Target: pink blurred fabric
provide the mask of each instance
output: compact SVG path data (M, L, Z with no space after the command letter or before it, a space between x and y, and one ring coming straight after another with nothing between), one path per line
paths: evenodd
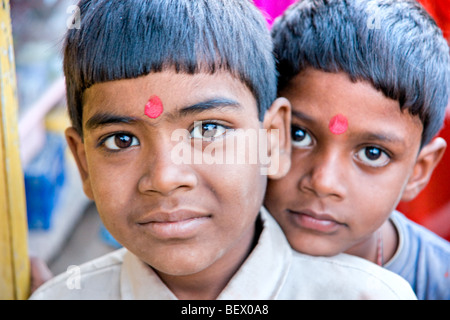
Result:
M254 0L254 2L260 9L264 14L266 17L268 23L270 27L271 26L275 18L282 14L288 6L297 1L298 0Z

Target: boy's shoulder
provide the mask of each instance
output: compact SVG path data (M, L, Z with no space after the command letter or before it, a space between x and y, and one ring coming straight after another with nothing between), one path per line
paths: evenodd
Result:
M71 300L94 299L118 299L119 286L120 272L126 250L122 248L90 261L78 266L70 266L65 273L62 273L45 283L29 298L32 300L55 300L64 299ZM101 287L101 293L98 291Z
M435 250L440 251L447 254L450 254L450 242L447 241L423 226L409 219L403 214L397 211L394 211L390 218L396 228L399 235L400 241L399 246L405 245L413 241L417 243L421 243L421 246L425 245L431 250Z
M246 299L254 299L258 297L264 299L416 299L409 285L398 276L365 260L344 254L329 258L325 257L314 257L294 252L290 247L280 228L270 215L262 210L261 214L263 229L258 244L244 264L233 278L219 298ZM73 269L52 279L37 290L30 299L99 299L146 298L156 297L160 299L176 299L148 266L125 249L120 249Z
M296 283L301 285L290 288L291 294L295 295L297 299L381 299L405 300L409 299L413 300L417 299L409 284L403 278L364 259L346 254L341 254L331 257L315 257L295 252L293 258L291 270L287 282Z
M410 220L399 212L395 211L390 218L396 229L399 237L399 243L397 251L392 259L386 264L386 268L400 275L410 283L417 295L419 299L450 299L450 243L424 227Z

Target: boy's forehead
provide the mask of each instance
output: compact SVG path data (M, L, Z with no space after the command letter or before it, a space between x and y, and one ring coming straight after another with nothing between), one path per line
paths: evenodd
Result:
M401 110L399 102L387 97L370 83L366 81L354 81L350 79L349 75L343 72L334 73L310 69L308 69L292 79L290 83L282 93L286 95L294 103L294 107L298 106L300 109L305 107L312 106L311 111L313 111L318 115L325 115L328 111L335 116L340 115L338 120L345 121L345 119L357 114L367 115L366 120L369 122L374 121L374 117L378 115L386 116L399 115L406 116L409 114Z
M169 97L178 98L189 98L190 95L181 97L175 93L182 91L190 92L194 94L198 94L205 90L212 91L224 90L236 94L243 90L248 90L247 86L240 80L224 70L213 73L200 73L192 74L180 73L170 70L160 72L154 72L137 78L116 80L96 83L84 91L84 99L92 99L97 97L101 99L110 98L116 99L120 95L130 95L137 96L146 94L143 90L147 92L154 90L167 93Z
M252 110L257 118L256 99L246 85L226 72L213 74L197 74L191 75L165 71L166 72L152 73L143 77L132 79L128 79L99 83L95 84L85 91L83 98L83 118L85 122L92 113L103 112L128 113L134 116L142 116L148 119L157 119L161 116L172 115L190 107L191 111L199 109L224 111L225 107L239 107ZM238 112L238 108L233 109Z
M307 70L294 78L282 93L291 100L293 111L293 118L299 118L303 120L317 123L320 121L334 136L358 135L375 138L376 136L387 138L392 141L409 140L418 140L419 145L423 127L422 122L418 116L411 115L406 109L402 110L398 101L388 98L374 87L371 83L363 81L352 81L346 73L331 73L315 70Z

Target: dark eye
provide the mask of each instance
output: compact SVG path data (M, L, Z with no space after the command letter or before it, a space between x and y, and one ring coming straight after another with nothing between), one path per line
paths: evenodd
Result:
M226 127L215 123L200 122L195 124L195 126L191 132L191 136L192 138L201 139L206 139L206 140L215 138L219 137L225 133L227 129Z
M137 138L131 135L127 134L116 134L107 138L104 143L105 147L111 150L117 150L124 149L128 148L132 146L139 145L139 142Z
M385 166L390 162L390 158L388 154L378 147L370 146L371 147L366 147L361 149L356 155L356 158L360 161L369 166L376 167L381 167Z
M292 143L294 147L307 147L311 145L312 143L312 139L310 135L306 131L299 127L294 125L292 125L291 130L291 135Z

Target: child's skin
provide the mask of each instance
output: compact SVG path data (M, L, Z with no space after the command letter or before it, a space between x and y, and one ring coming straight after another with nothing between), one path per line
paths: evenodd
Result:
M271 147L289 150L289 134L290 108L286 99L278 99L267 113L262 124L258 119L255 97L246 86L227 72L189 75L167 70L134 79L95 84L85 92L83 107L83 140L72 127L66 133L69 144L76 158L86 194L95 201L100 215L107 228L118 241L154 269L169 288L179 299L215 299L245 259L252 248L255 235L255 221L263 199L267 177L260 174L260 164L174 164L171 158L171 150L179 141L170 140L175 129L186 129L192 139L185 142L191 144L196 139L203 139L203 134L215 137L213 141L204 141L202 147L229 139L232 135L227 129L280 130L280 145L274 140ZM148 116L145 107L151 97L157 96L163 105L164 112L154 119ZM289 165L289 151L280 157L280 172L287 172ZM194 128L194 121L203 121L203 126Z
M346 73L329 73L309 68L296 76L280 94L289 99L292 105L292 165L288 174L280 180L269 180L265 205L282 227L292 247L296 250L307 254L330 256L345 252L377 263L378 231L380 231L383 243L383 261L387 262L395 253L398 243L397 233L388 218L401 200L411 200L425 187L435 167L445 151L446 143L442 138L436 138L420 150L423 126L419 118L399 109L399 102L388 98L365 81L352 82ZM348 120L348 129L338 135L330 129L330 120L339 114Z

